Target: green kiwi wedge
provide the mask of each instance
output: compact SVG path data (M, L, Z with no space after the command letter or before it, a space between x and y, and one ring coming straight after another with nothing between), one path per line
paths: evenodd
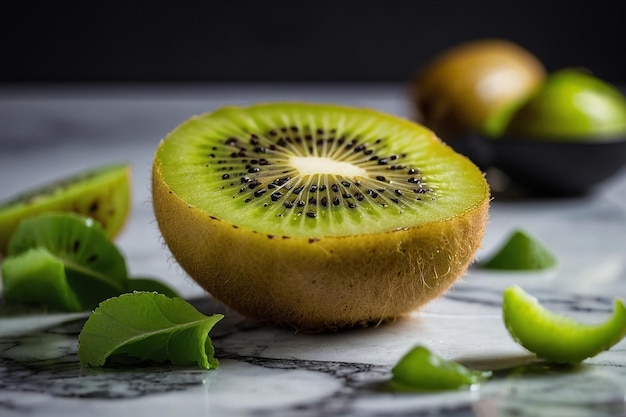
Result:
M615 298L613 314L603 322L594 324L580 322L570 317L561 315L549 310L542 305L537 298L527 293L519 285L506 288L503 295L503 318L506 328L513 339L523 347L534 354L539 358L557 363L568 364L578 363L609 349L621 341L626 335L626 306L621 299Z
M49 183L13 197L4 202L0 202L0 255L6 254L7 246L11 236L21 220L32 217L45 212L75 212L91 217L101 224L106 234L110 237L117 235L124 225L130 210L131 169L127 164L115 164L102 166L75 174Z
M157 223L170 252L187 273L215 298L248 317L276 325L292 327L302 331L328 331L360 325L372 325L407 314L444 293L465 272L481 242L487 222L490 192L483 173L468 159L445 145L431 130L410 121L370 109L333 105L297 103L268 103L242 107L227 107L188 119L160 142L154 156L152 180L153 204Z
M484 269L517 271L536 271L549 269L555 266L557 262L555 255L539 241L529 234L521 230L516 230L511 233L507 239L495 253L485 261L480 264Z

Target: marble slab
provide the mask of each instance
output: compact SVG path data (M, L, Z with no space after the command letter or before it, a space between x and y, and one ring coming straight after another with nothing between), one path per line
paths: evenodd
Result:
M133 212L118 242L133 274L153 276L172 284L203 313L221 312L227 316L211 333L221 367L211 371L169 365L97 369L80 367L76 352L77 337L87 316L83 314L0 314L0 416L165 416L169 415L214 416L626 416L626 340L575 368L547 368L509 337L501 319L501 295L505 288L516 283L535 295L549 308L588 323L600 322L611 313L615 296L626 297L626 175L621 174L598 187L593 194L578 198L516 201L493 201L488 229L478 259L485 258L513 229L522 228L543 241L560 259L556 269L539 273L495 273L472 268L446 295L407 318L378 326L328 334L306 334L254 324L212 300L173 262L159 236L150 205L149 178L151 155L162 137L187 117L224 105L273 100L330 101L372 107L403 116L411 115L404 85L309 86L219 86L205 85L150 88L3 87L0 91L0 200L26 187L100 163L129 161L134 171ZM437 393L396 393L387 388L391 368L407 350L421 343L440 355L475 368L494 370L494 378L474 389Z

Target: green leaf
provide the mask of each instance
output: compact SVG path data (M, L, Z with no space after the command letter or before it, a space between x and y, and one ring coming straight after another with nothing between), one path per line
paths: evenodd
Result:
M105 233L100 225L92 219L71 213L48 213L24 220L20 223L9 243L7 261L32 249L41 248L46 249L50 255L56 257L63 265L67 284L84 310L94 309L100 301L120 294L126 291L128 286L128 278L125 260L119 250ZM25 275L23 279L33 279L32 274ZM37 283L29 284L34 288Z
M402 357L392 370L392 386L404 390L433 391L457 389L466 386L477 384L491 376L491 372L475 370L471 370L456 362L444 359L422 346L416 346Z
M53 310L68 311L79 311L83 309L75 294L68 285L63 262L53 255L46 248L33 248L19 254L8 257L2 265L2 274L5 300L8 304L43 305Z
M139 291L157 292L162 294L171 298L176 297L180 297L176 290L175 290L163 282L156 279L143 277L134 277L129 280L128 287L128 292Z
M122 364L146 362L162 363L167 362L178 365L188 365L195 364L204 369L216 368L218 363L214 356L214 349L208 334L215 324L224 317L220 314L206 316L195 309L191 304L180 298L170 298L154 292L133 292L103 301L86 322L79 336L78 354L81 364L89 366L102 366L115 363Z
M577 363L611 348L626 336L626 307L621 299L616 299L612 316L602 323L598 324L585 324L568 317L560 315L548 310L540 304L538 300L516 285L505 289L503 296L503 319L507 329L513 339L529 351L536 354L539 358L558 363Z

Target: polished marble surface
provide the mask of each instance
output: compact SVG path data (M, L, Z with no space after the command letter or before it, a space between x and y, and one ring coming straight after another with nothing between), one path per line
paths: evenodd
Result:
M221 366L216 370L160 366L114 369L81 368L76 357L76 338L86 317L82 314L16 315L0 316L0 416L142 415L281 416L626 416L626 340L574 369L546 370L508 336L500 315L502 289L517 283L540 298L547 307L587 322L599 322L610 314L615 296L626 297L626 174L622 174L601 185L590 195L576 198L511 201L495 198L480 258L487 256L514 228L522 228L543 241L558 256L559 264L553 271L538 273L486 272L474 267L444 296L408 318L374 328L364 328L332 334L314 335L255 325L214 302L175 265L160 240L150 204L149 176L152 154L161 138L187 117L224 105L280 100L326 101L372 107L403 116L411 115L403 85L220 86L216 85L153 87L0 87L0 200L34 184L101 163L127 161L134 167L133 210L128 224L118 241L133 274L154 276L169 282L204 313L221 312L227 316L211 334ZM390 392L385 386L392 366L410 347L423 343L441 356L478 368L496 370L493 378L476 389L441 393L403 394Z

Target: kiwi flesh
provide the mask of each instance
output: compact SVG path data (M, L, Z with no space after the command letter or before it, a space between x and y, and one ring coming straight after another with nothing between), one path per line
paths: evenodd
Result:
M7 246L12 235L21 221L46 212L72 212L88 216L100 223L108 237L113 237L117 235L124 225L130 210L131 169L129 165L123 164L114 164L101 166L56 180L15 196L4 202L0 202L0 255L6 254Z
M470 161L443 143L432 131L415 123L370 109L334 105L297 103L267 103L243 107L227 107L188 119L161 141L154 155L152 181L153 204L157 223L169 250L185 271L215 298L248 317L280 326L289 326L302 331L323 331L377 323L407 314L444 293L465 272L482 240L487 220L490 195L483 173Z

